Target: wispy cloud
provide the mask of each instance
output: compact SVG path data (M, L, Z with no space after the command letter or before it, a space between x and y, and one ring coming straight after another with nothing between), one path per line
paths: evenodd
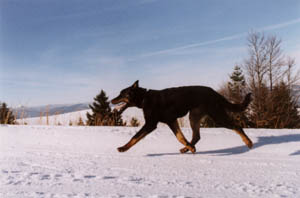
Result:
M296 19L282 23L268 26L263 27L258 29L258 31L267 31L279 29L292 25L300 23L300 18L298 18Z
M245 32L243 33L236 34L229 36L227 36L222 38L206 41L194 43L187 45L182 46L173 48L165 49L153 52L147 53L141 55L135 59L131 59L130 61L142 58L150 57L160 55L168 54L174 52L202 46L205 46L221 42L226 41L234 40L239 39L245 37L248 33L249 32ZM267 26L260 28L259 28L255 30L260 32L263 31L267 31L279 29L292 25L300 23L300 18L299 18L285 22L273 25Z
M218 39L207 41L191 44L179 47L162 50L154 52L144 54L140 56L141 58L146 57L148 57L158 55L166 54L177 51L182 50L193 48L197 47L204 46L211 44L218 43L218 42L232 40L240 38L246 35L246 33L241 33L243 34L238 34L226 37L225 37Z

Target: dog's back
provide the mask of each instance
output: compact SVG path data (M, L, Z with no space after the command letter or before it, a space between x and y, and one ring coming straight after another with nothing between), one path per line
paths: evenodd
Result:
M184 86L186 87L182 87L170 88L157 91L154 91L151 95L153 94L153 96L149 96L156 100L157 104L163 108L176 107L177 109L184 108L188 108L188 109L197 107L202 104L207 104L212 103L213 100L220 100L219 96L221 96L219 94L212 89L208 87L198 86Z
M246 108L250 101L250 95L246 97L245 101L241 104L233 104L229 102L221 95L215 91L211 88L203 86L186 86L182 87L169 88L161 90L150 90L147 94L145 98L145 103L144 110L149 109L153 115L153 113L157 114L160 118L159 120L165 121L166 120L173 119L184 116L191 110L196 108L200 108L204 111L213 111L220 108L229 110L230 111L242 111Z

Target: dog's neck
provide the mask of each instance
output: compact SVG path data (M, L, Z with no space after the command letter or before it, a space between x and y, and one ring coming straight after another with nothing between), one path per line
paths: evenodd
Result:
M144 101L147 91L148 93L147 89L139 87L139 89L138 87L136 91L137 93L135 98L135 102L134 100L136 106L139 108L143 108Z

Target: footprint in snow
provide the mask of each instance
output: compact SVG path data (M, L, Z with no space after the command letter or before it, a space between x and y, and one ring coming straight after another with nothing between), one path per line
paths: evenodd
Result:
M41 178L41 180L49 180L50 179L50 175L43 175Z
M31 176L38 175L40 173L36 172L33 172L28 175Z
M81 179L76 178L72 180L74 181L72 182L83 182L83 180Z
M97 177L94 175L85 175L84 178L87 179L91 179Z
M11 171L11 173L20 173L22 171Z
M118 177L110 176L105 176L101 179L107 180L112 179L116 179Z

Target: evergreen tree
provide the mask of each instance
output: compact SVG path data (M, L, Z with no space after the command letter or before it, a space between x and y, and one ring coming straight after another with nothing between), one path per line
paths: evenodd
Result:
M227 85L228 87L228 98L231 102L236 103L241 103L244 99L245 94L246 96L246 83L245 78L242 70L237 64L234 68L234 70L230 76L230 80ZM243 112L229 112L229 113L235 122L239 122L237 124L243 127L243 128L248 127L252 127L255 125L251 122L250 122L246 115L247 111Z
M229 99L236 103L240 103L244 98L246 87L246 85L245 78L241 69L237 64L234 68L234 70L230 77L231 81L229 83L228 81L229 97L230 97Z
M124 124L120 114L116 111L112 111L108 101L108 98L103 90L101 90L101 91L94 99L93 105L89 105L92 111L92 114L88 113L87 114L87 125L94 126L122 126L126 125Z
M91 115L88 111L87 115L88 121L87 120L87 125L97 126L98 125L108 125L108 118L111 111L111 109L109 105L108 98L103 90L101 90L101 91L94 99L94 101L92 105L89 105L92 111L92 113Z
M273 86L272 92L264 83L260 88L260 91L254 91L254 93L259 93L253 95L253 100L250 106L251 110L250 119L254 122L255 127L260 128L300 128L300 116L297 110L298 106L297 105L296 99L291 93L289 86L286 83L282 82Z
M7 107L6 103L0 103L0 124L15 124L15 117L10 109Z
M266 111L266 115L268 126L266 127L273 128L296 128L300 127L300 116L297 109L298 107L296 101L290 93L289 87L283 82L279 84L274 86L270 96L270 99L267 106L268 111Z

